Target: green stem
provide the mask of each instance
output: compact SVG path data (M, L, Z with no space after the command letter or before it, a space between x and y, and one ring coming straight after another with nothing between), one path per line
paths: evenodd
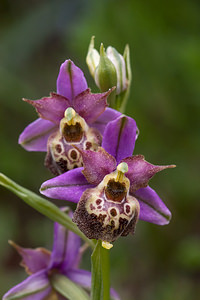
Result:
M98 240L96 244L95 248L92 254L91 260L92 264L92 280L91 295L91 299L94 300L110 300L110 275L109 254L109 250L106 249L102 247L102 241Z
M102 269L103 287L103 300L110 300L110 251L106 249L101 246L101 261Z

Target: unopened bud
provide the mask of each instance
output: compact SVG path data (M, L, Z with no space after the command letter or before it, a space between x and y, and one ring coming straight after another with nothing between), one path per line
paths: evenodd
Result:
M104 49L103 44L101 44L100 49L100 59L99 64L96 69L95 72L95 78L94 78L97 85L101 90L103 92L107 91L110 88L117 85L117 75L116 70L114 65L111 61L107 56Z
M93 77L94 77L95 71L97 67L99 64L100 56L98 52L94 47L94 36L92 36L88 51L86 59L86 62L88 66L90 72Z
M123 56L113 47L109 46L105 52L104 48L102 43L100 49L100 55L94 47L94 36L93 36L90 43L86 60L89 69L91 74L94 79L96 84L100 89L103 92L116 85L116 91L110 95L108 100L110 107L114 108L120 111L120 112L124 112L127 100L129 93L131 81L131 73L130 60L129 49L128 44L125 48Z
M127 89L126 69L125 65L125 61L122 55L118 53L116 49L110 46L109 46L106 51L107 57L111 60L115 67L117 75L117 84L116 93L117 95L121 93L123 91Z

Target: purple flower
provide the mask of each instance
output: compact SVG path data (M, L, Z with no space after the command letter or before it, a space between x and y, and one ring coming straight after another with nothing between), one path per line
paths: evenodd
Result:
M107 98L113 89L103 93L92 94L88 88L86 80L82 71L70 60L66 60L61 66L57 81L57 93L50 93L50 96L34 101L25 99L23 100L34 106L38 113L40 118L28 125L19 137L19 142L27 151L47 151L45 165L50 169L53 174L58 175L70 169L82 166L82 159L79 152L72 147L72 143L84 149L96 150L101 144L101 136L107 123L120 115L120 113L110 108L107 108Z
M79 203L74 214L74 220L88 238L102 239L103 241L112 242L120 235L125 236L129 233L133 233L138 217L142 220L154 223L160 225L168 224L171 217L171 213L153 189L148 186L149 180L158 172L167 168L173 168L175 165L161 166L156 166L144 160L142 155L131 156L134 148L137 132L137 127L135 121L131 118L122 115L107 125L104 132L102 145L97 152L79 149L83 159L83 164L84 168L80 168L70 171L43 183L41 187L41 193L49 197L71 201Z
M81 258L81 241L79 237L72 232L69 231L64 227L57 223L55 223L54 230L54 240L52 253L49 251L43 248L30 249L21 247L12 242L11 243L22 257L21 265L22 265L30 276L22 282L9 290L4 296L2 300L11 299L24 299L37 300L48 299L56 293L57 297L56 299L67 299L52 289L52 281L54 280L54 276L65 276L75 283L85 288L90 288L91 284L91 272L84 270L78 268L79 262Z

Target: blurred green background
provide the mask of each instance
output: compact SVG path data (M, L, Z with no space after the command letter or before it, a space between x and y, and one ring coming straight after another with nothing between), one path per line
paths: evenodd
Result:
M119 0L86 1L80 0L67 1L61 0L18 0L14 1L0 0L0 138L1 142L0 153L0 171L31 190L37 192L42 182L50 178L51 174L43 167L44 153L28 153L17 144L18 137L25 126L37 117L33 108L20 100L22 97L37 99L56 90L56 80L60 64L69 57L83 70L91 88L95 91L94 83L87 69L85 59L89 42L92 35L96 35L96 46L103 42L106 47L112 45L122 53L126 43L130 44L133 81L127 112L130 116L134 117L140 130L140 134L136 144L135 154L143 153L148 161L157 164L166 164L175 163L177 168L157 175L150 184L158 193L172 212L173 216L171 223L167 226L161 227L140 221L134 237L122 238L117 241L111 252L111 266L112 284L119 292L123 300L179 300L197 299L200 294L200 185L199 181L200 161L199 157L200 149L200 83L200 40L199 36L200 20L200 3L196 0L141 1ZM20 258L6 241L10 239L25 247L33 247L42 246L51 249L52 239L52 223L5 189L0 188L0 297L9 289L26 277L25 272L18 265ZM88 254L83 265L90 269ZM63 206L68 203L61 201L56 203Z

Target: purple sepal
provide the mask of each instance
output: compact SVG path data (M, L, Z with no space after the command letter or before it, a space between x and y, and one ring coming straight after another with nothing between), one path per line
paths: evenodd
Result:
M159 225L165 225L169 223L171 218L171 213L167 207L165 205L158 195L153 189L148 186L149 187L138 189L140 190L135 191L132 195L136 197L139 202L140 206L140 212L139 219Z
M82 156L84 168L83 173L88 182L92 184L97 185L101 182L106 175L110 173L114 170L116 169L116 162L115 158L108 153L101 147L100 148L99 146L98 151L83 150L79 150Z
M63 274L67 273L69 269L74 268L78 268L78 264L80 260L79 250L81 245L81 241L80 237L73 233L74 232L69 231L63 226L55 222L54 227L54 239L53 248L51 256L51 261L49 265L49 269L56 268L60 267L59 268ZM72 213L71 212L70 217L72 217Z
M40 118L33 122L28 125L24 130L19 137L18 143L22 145L22 147L29 151L37 151L46 152L47 150L47 142L49 137L57 128L57 126L53 123L47 120L44 120Z
M117 118L121 115L121 113L111 108L109 108L107 107L105 111L101 114L95 122L95 123L92 124L92 127L94 127L99 130L102 135L108 122L112 121Z
M23 266L28 274L36 273L36 272L40 271L48 266L50 259L50 252L44 248L35 248L37 249L25 248L21 247L13 242L13 241L8 242L14 247L22 258L20 265Z
M82 194L87 188L91 187L91 186L87 181L82 173L83 168L78 168L69 171L47 181L43 183L40 189L40 192L44 195L51 198L57 199L66 200L77 203L79 200Z
M65 254L65 250L67 239L67 229L63 226L56 222L54 224L54 235L53 246L51 256L51 260L49 265L49 269L55 268L59 267L63 260L63 258Z
M76 268L78 269L81 258L80 250L81 244L81 240L79 236L70 231L68 231L67 244L66 242L65 252L62 264L60 268L64 271L68 269ZM73 252L72 250L73 248Z
M67 60L61 65L57 81L57 93L69 99L70 100L74 99L76 96L88 88L87 82L81 69L76 66L71 60Z
M146 161L145 162L144 156L140 155L136 155L134 156L123 159L123 162L126 162L128 165L128 171L126 174L130 181L130 191L133 192L139 189L148 185L148 182L156 173L168 168L172 168L175 167L174 165L158 166L152 164Z
M111 298L115 300L120 300L120 297L118 293L112 288L111 287L110 292Z
M36 100L22 99L26 102L32 105L36 110L39 116L44 119L48 120L58 125L59 125L60 120L64 117L64 113L66 109L70 106L70 101L66 98L62 96L55 93L50 93L50 97L44 97L38 100Z
M107 98L113 90L114 89L111 89L104 93L98 93L94 94L90 92L90 89L87 89L80 94L76 97L75 97L73 101L73 105L74 109L78 112L80 116L84 118L87 123L90 124L94 122L104 111L107 105Z
M136 137L137 126L135 120L129 117L122 115L113 121L108 123L108 124L105 129L103 137L102 147L110 154L116 158L117 163L118 163L123 159L132 155L134 149Z
M71 269L68 273L67 277L78 284L85 288L90 288L91 286L91 272L85 270L79 269Z
M41 300L45 298L51 291L51 287L50 287L48 278L45 270L40 272L37 272L37 273L30 276L22 282L9 290L3 297L2 300L16 299L35 300Z

